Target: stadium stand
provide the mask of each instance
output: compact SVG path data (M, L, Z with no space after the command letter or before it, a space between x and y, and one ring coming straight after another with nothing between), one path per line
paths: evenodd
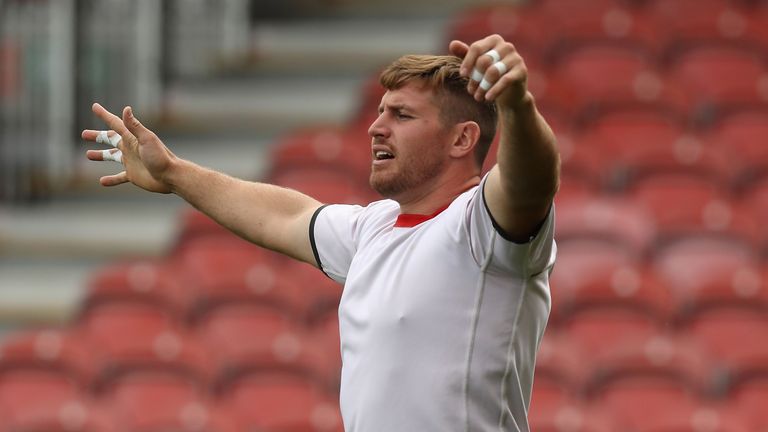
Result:
M469 6L451 19L439 39L473 40L497 32L515 43L529 65L531 88L561 142L563 172L557 205L559 257L552 278L552 316L539 353L530 413L534 432L750 432L768 429L768 227L768 111L768 5L759 0L530 0L521 4L493 3ZM335 311L342 289L309 265L293 262L245 243L196 210L187 207L177 216L178 233L172 248L163 257L115 260L90 277L78 314L67 329L21 332L0 345L0 430L63 431L342 431L338 407L340 349ZM374 72L365 76L348 123L307 125L285 131L271 142L266 180L306 192L325 202L365 203L376 198L365 184L370 156L364 136L382 93ZM485 171L495 161L494 144Z

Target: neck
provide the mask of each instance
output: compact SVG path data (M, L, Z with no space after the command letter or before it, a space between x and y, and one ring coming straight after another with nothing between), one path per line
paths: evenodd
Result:
M400 205L400 210L401 214L416 214L429 215L444 207L454 200L457 196L480 183L481 179L479 175L476 175L461 181L447 181L436 183L423 192L403 199L396 199Z

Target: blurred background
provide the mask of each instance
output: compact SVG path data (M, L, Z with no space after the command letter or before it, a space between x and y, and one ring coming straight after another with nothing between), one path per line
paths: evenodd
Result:
M95 100L117 114L127 105L178 155L238 177L272 182L305 191L326 202L366 203L377 198L366 186L370 157L366 131L382 94L376 78L380 68L404 53L444 53L451 38L472 41L497 32L515 44L530 70L529 84L540 108L558 135L563 161L562 186L557 198L559 259L552 278L553 310L540 352L531 413L532 431L736 432L768 430L768 230L763 222L768 216L768 2L759 0L539 0L480 3L467 0L219 0L0 0L0 431L340 431L337 402L339 357L336 312L340 289L319 272L240 241L174 196L151 195L128 185L104 189L97 178L119 170L116 164L87 162L80 130L104 128L89 110Z

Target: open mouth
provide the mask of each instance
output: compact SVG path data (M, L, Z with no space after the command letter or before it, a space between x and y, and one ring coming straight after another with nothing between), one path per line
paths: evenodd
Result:
M374 159L377 160L382 160L393 159L394 155L388 152L384 151L376 151L374 154Z

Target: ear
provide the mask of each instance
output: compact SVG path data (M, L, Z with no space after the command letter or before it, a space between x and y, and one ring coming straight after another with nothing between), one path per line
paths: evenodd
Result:
M480 136L480 127L475 121L466 121L455 125L455 138L451 146L450 153L451 157L458 158L462 158L468 155L472 155L476 145Z

